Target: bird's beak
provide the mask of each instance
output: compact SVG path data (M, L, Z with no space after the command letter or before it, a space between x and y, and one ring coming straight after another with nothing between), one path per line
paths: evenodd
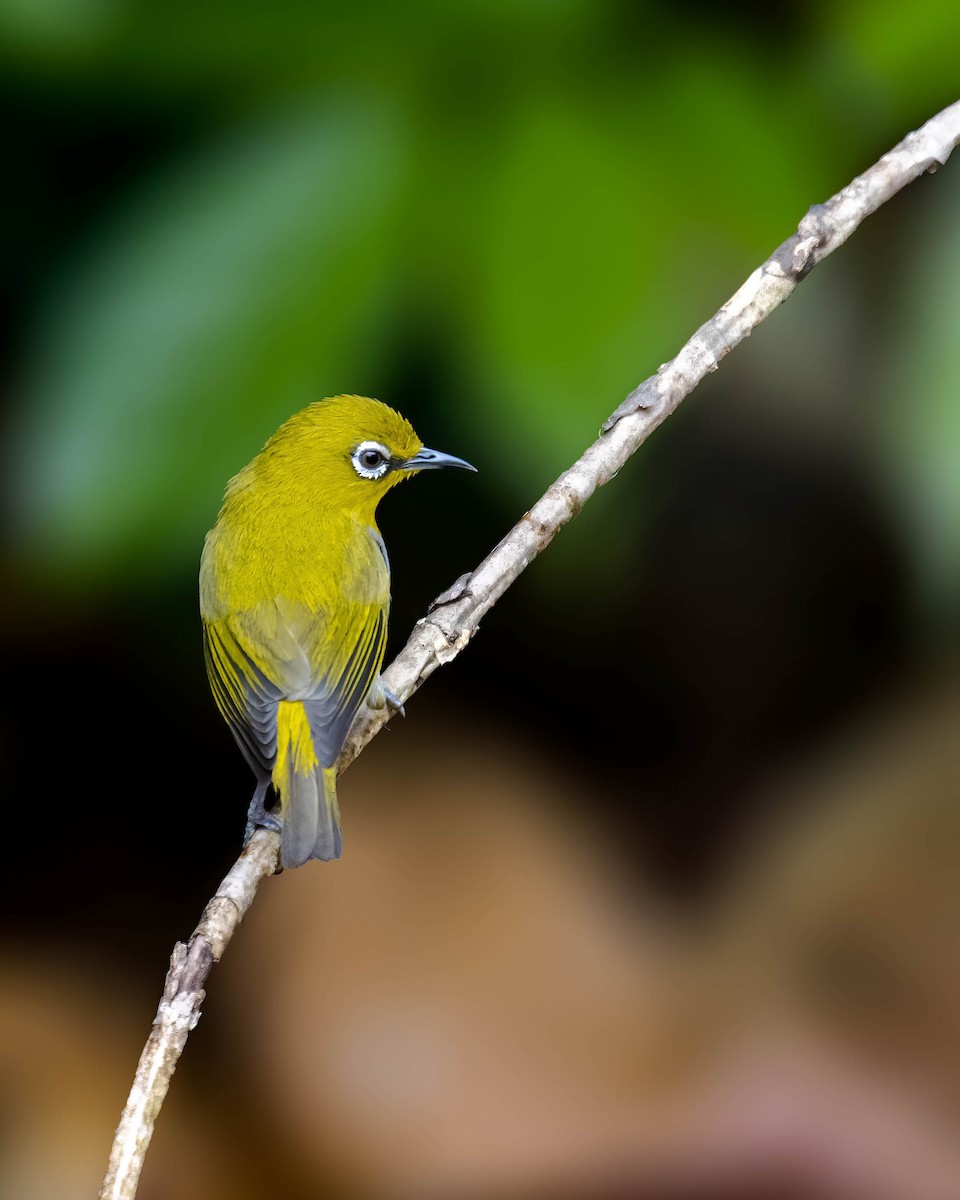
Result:
M475 467L463 459L424 447L412 457L402 462L402 468L408 470L438 469L448 467L462 468L471 471L477 471Z

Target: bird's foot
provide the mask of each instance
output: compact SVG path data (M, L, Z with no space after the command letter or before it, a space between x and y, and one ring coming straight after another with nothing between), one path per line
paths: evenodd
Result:
M283 823L282 819L267 808L265 803L268 790L268 783L258 785L250 804L248 810L243 842L244 848L248 844L257 828L262 828L275 832L281 832Z

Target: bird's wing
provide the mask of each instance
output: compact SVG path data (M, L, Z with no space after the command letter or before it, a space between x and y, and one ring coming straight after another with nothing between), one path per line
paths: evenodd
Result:
M213 695L248 760L257 774L269 774L276 754L277 704L282 700L300 700L307 714L317 756L324 767L334 766L353 718L373 684L382 663L386 640L386 604L378 601L338 604L334 617L311 609L306 605L280 596L253 609L228 615L205 625L205 657Z
M210 685L215 701L249 764L258 778L270 777L277 746L277 706L283 692L246 650L229 616L212 621L204 621L203 631L204 659Z
M323 766L329 767L335 764L354 717L374 683L382 664L386 642L387 606L383 600L365 602L339 603L332 618L321 620L301 606L287 601L280 603L279 615L285 629L303 654L307 665L298 664L297 676L306 668L308 679L290 697L302 701L308 717L316 754Z

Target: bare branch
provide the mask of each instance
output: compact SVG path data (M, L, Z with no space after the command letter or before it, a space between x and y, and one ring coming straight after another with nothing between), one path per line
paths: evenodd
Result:
M478 567L436 600L384 675L384 684L402 701L406 701L437 668L456 657L477 631L481 619L532 561L579 511L597 488L610 481L630 457L709 372L787 298L816 265L846 241L863 220L914 179L943 165L960 140L960 104L959 100L906 137L875 164L829 200L810 209L797 228L694 335L673 359L638 386L604 423L600 437L566 470ZM350 763L392 714L386 710L369 710L354 724L341 758L341 770Z
M133 1200L156 1120L188 1037L198 1021L205 996L204 985L213 963L219 960L255 896L260 881L275 870L279 845L279 834L258 829L205 908L199 923L187 944L175 944L158 1011L139 1061L130 1093L118 1126L108 1166L99 1194L100 1200Z
M599 438L566 470L474 571L464 576L435 601L383 677L383 684L405 702L438 667L455 659L477 632L481 619L600 486L610 481L638 448L710 371L781 303L819 262L845 242L862 221L915 178L944 164L960 140L960 100L927 122L826 203L811 207L794 234L781 245L673 358L634 390L604 424ZM275 869L279 835L259 829L212 899L188 944L175 947L160 1006L117 1132L99 1200L133 1200L155 1122L186 1039L199 1018L206 978L213 963L219 960L263 879ZM344 770L393 714L388 707L365 710L351 731L338 766Z

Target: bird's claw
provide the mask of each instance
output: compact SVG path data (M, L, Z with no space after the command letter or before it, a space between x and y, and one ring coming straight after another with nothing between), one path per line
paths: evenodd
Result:
M383 696L385 705L395 713L405 717L405 708L403 703L396 694L386 687L382 687Z
M388 708L393 712L405 717L405 709L403 703L392 690L387 687L378 679L368 695L368 703L371 708L378 710Z

